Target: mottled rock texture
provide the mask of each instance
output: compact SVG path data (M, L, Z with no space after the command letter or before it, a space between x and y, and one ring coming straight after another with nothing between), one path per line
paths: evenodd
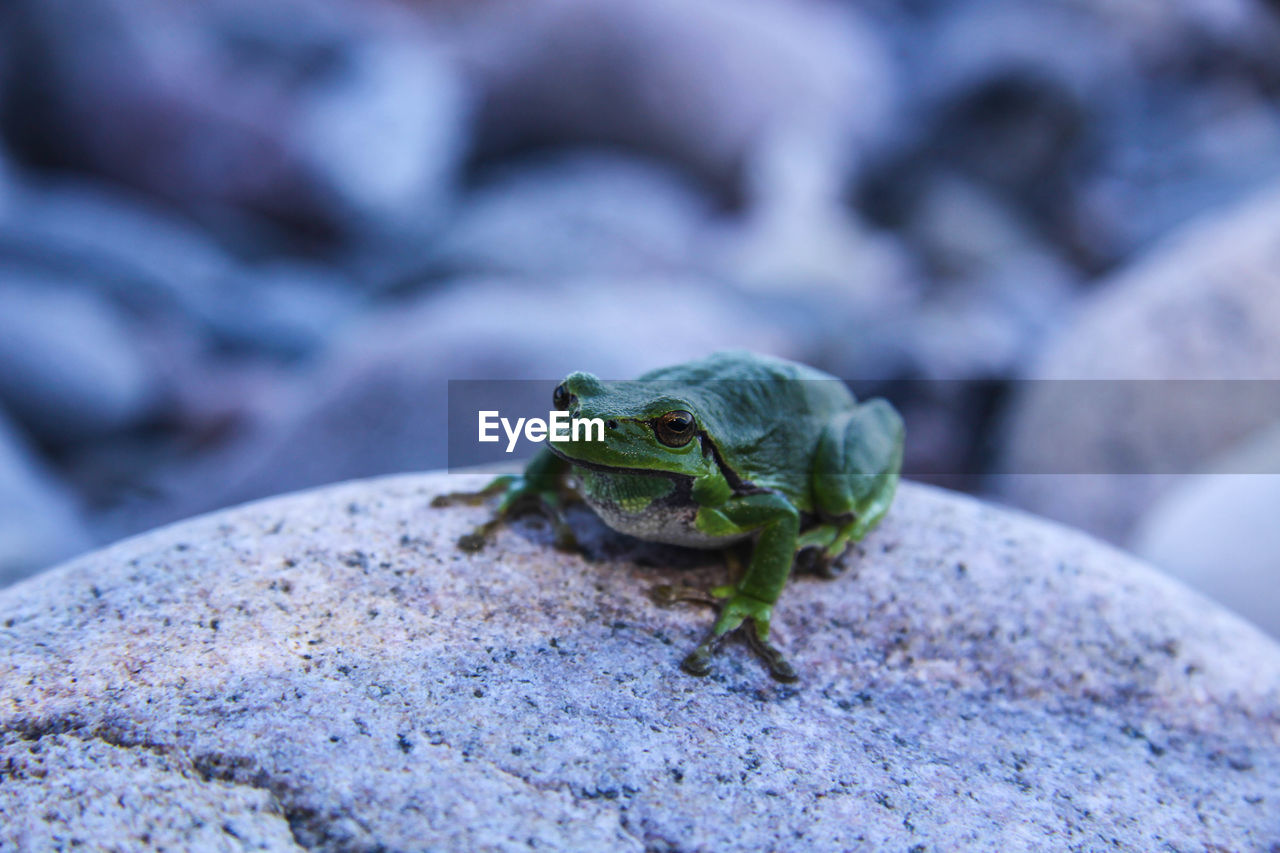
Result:
M694 605L661 610L645 594L659 582L710 583L725 571L714 555L644 545L608 532L585 511L574 516L585 554L560 555L537 520L512 525L479 555L461 554L451 543L486 514L485 508L429 508L435 493L482 484L478 476L436 474L356 482L229 510L155 531L32 578L0 594L0 846L56 837L137 846L145 831L178 843L338 849L992 849L1267 850L1280 843L1280 648L1244 623L1134 560L1083 535L929 488L906 484L886 522L851 556L848 573L833 582L797 576L783 594L775 632L802 676L798 685L775 684L741 644L729 644L709 679L689 678L676 664L710 622Z

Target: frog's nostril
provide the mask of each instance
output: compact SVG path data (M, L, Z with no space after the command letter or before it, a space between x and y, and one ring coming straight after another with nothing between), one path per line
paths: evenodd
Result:
M606 427L611 430L616 430L618 426L617 422L613 419L606 421Z

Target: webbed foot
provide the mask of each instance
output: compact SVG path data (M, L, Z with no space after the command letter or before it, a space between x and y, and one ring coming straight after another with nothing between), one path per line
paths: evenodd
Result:
M848 567L839 559L839 555L833 555L827 549L820 547L807 547L797 553L795 565L797 571L810 573L827 580L833 580L844 575Z
M713 606L717 605L717 600L707 591L694 587L683 585L671 585L664 584L654 586L649 589L649 597L657 606L668 607L681 602L689 602Z
M726 599L714 626L705 639L682 660L681 668L690 675L703 676L709 674L711 660L728 634L741 628L745 630L748 643L769 669L772 676L779 681L794 682L798 677L794 669L785 659L781 650L768 642L772 609L773 605L737 592L731 587L719 587L711 591L711 595Z
M459 504L475 506L496 494L503 494L493 517L457 539L457 548L473 553L482 549L498 528L512 518L530 511L540 512L550 520L555 536L553 546L562 551L576 551L579 546L576 537L564 518L562 510L565 500L559 488L545 488L532 483L525 477L517 475L503 475L496 478L482 489L475 492L455 492L436 496L431 502L432 507L446 507Z

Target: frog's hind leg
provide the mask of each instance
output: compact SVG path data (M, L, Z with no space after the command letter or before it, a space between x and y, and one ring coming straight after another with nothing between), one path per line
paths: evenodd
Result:
M892 492L882 504L867 507L865 513L839 520L820 523L802 533L797 554L797 567L812 572L825 579L834 579L843 575L847 567L841 560L851 545L861 540L879 521L888 509L888 504L892 497Z
M815 458L813 489L818 509L824 520L800 534L799 559L826 577L838 576L837 561L853 543L861 540L886 514L894 496L901 466L904 428L900 416L888 403L880 399L871 399L832 421L822 435Z
M811 572L826 579L833 579L843 574L845 567L838 561L847 548L850 540L852 522L823 522L800 533L796 559L797 570Z

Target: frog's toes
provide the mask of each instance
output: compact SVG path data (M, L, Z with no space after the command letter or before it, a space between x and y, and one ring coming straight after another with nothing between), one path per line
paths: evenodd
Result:
M798 675L795 670L785 658L780 650L761 637L755 623L753 621L750 628L747 632L748 642L759 657L763 660L775 679L782 682L794 682L798 680Z
M453 492L435 496L430 503L431 508L443 508L461 504L472 506L478 505L484 502L488 495L482 492Z
M780 656L776 659L768 662L771 674L776 680L786 683L793 683L799 680L799 676L789 662L788 662Z
M576 536L568 525L562 521L558 522L553 521L553 525L555 530L555 537L552 545L558 550L563 552L572 553L581 552L581 546Z
M458 538L457 547L461 550L471 553L479 552L491 537L495 529L503 523L504 519L501 515L482 524Z
M682 602L689 602L713 606L717 603L716 599L706 591L691 586L662 584L653 586L649 590L649 598L659 606L666 607Z
M430 506L434 508L442 508L460 504L474 506L484 503L486 499L506 489L514 478L508 474L496 478L480 490L469 492L451 492L437 495L431 499Z
M846 572L848 567L844 562L837 558L827 555L823 555L815 564L812 571L819 577L826 580L833 580L842 577Z
M710 662L718 646L728 634L740 629L746 633L748 643L752 649L764 662L775 679L785 682L795 682L798 677L796 671L786 660L782 652L768 642L772 605L741 593L733 595L725 602L713 628L707 636L681 663L681 667L685 672L697 676L704 676L710 672ZM663 591L667 595L675 595L673 589L668 587Z
M842 555L832 554L830 550L823 547L812 546L801 549L796 555L795 566L797 571L810 573L827 580L835 579L844 575L848 567L841 558Z
M748 643L756 655L760 657L776 680L790 683L798 680L798 673L785 658L781 650L769 643L766 638L768 633L767 623L763 628L753 619L749 619L745 625L740 626L746 635ZM681 669L691 675L702 677L708 675L711 670L711 660L726 636L734 630L720 632L718 625L699 645L681 661Z
M681 669L688 674L698 677L704 677L710 674L710 653L696 650L686 656L681 663Z
M798 550L795 559L795 570L798 572L811 573L825 576L828 570L826 557L823 548L812 546Z
M715 653L723 635L718 635L713 632L706 637L699 645L681 661L681 669L687 673L699 677L705 677L711 672L710 660Z
M668 607L684 599L679 593L677 587L669 584L652 585L648 591L648 596L653 603L662 607Z

